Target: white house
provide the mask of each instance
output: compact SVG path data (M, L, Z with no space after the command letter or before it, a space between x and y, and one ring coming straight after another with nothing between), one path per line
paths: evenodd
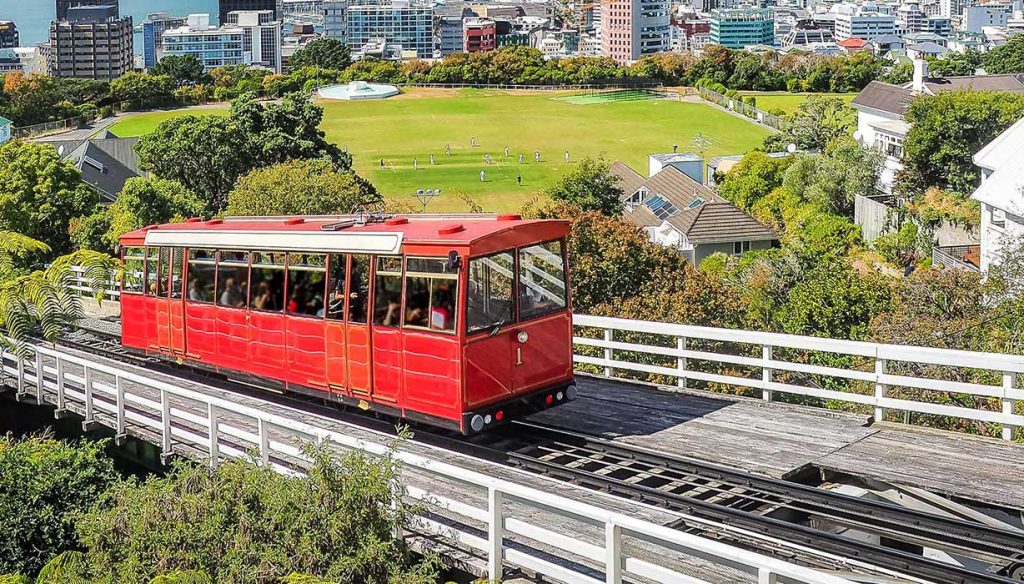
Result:
M10 140L12 133L12 122L4 117L0 116L0 145Z
M982 216L980 236L981 254L981 268L983 272L998 260L1007 241L1024 241L1024 174L1020 170L1020 162L1024 157L1024 119L1021 119L988 144L972 158L981 171L982 181L971 197L981 203Z

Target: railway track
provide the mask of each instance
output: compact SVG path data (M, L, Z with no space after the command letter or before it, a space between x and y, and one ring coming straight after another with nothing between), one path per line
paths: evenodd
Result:
M1024 581L1024 533L998 529L980 523L930 514L888 503L855 497L816 487L761 476L689 458L673 456L580 433L517 420L493 432L470 439L431 428L417 428L415 440L495 462L508 464L583 486L686 514L705 521L682 519L671 527L701 534L822 569L856 572L882 578L910 576L911 580L953 584L1005 584ZM182 368L126 350L107 331L93 331L65 342L71 347L170 374L214 384L224 389L279 402L319 414L328 414L373 430L394 433L394 422L342 410L321 400L296 394L269 393L254 386L189 368ZM920 554L925 546L969 560L962 566ZM834 532L836 527L867 536L868 541ZM730 529L708 529L711 521Z

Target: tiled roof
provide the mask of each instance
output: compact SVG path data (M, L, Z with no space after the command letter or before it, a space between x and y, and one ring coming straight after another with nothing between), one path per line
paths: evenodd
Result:
M106 201L114 201L128 179L143 176L143 172L139 167L139 160L134 148L138 138L109 138L72 141L47 142L59 151L61 157L72 162L81 173L83 181L97 189Z
M777 234L719 195L673 166L667 166L654 176L646 179L621 162L611 164L611 171L620 177L625 197L629 197L642 187L649 189L649 197L659 195L664 198L679 211L663 220L685 236L692 245L751 240L778 240ZM638 205L624 213L628 220L641 227L659 227L664 221L645 205Z
M853 99L852 105L891 113L901 116L906 113L913 95L911 91L902 87L877 81L872 81Z
M964 76L929 79L924 82L926 87L932 94L944 91L966 90L983 91L1006 91L1016 93L1024 93L1024 83L1019 75L1006 74L986 75Z

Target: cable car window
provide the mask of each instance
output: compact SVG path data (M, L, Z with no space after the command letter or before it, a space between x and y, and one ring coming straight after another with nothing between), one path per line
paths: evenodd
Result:
M254 310L277 312L281 312L284 308L285 274L285 258L286 254L274 252L252 252L252 264L249 309Z
M215 250L199 249L190 249L189 254L189 262L187 290L187 300L191 302L212 303L214 299L216 266Z
M514 296L513 289L514 257L513 252L502 252L490 256L471 259L469 265L467 304L467 332L470 333L499 326L513 321L515 317L513 309L514 305Z
M145 250L141 247L125 247L123 254L123 276L122 289L123 293L138 294L144 293L144 285L143 285L145 269Z
M219 254L217 269L217 306L240 308L245 308L249 287L249 252L239 251L227 251L221 250Z
M170 248L170 254L171 262L170 266L171 276L170 298L174 299L181 299L184 282L183 274L184 252L184 248Z
M161 248L155 247L147 247L145 263L146 271L146 285L145 294L148 296L159 296L163 290L164 285L159 282L159 260Z
M401 323L401 316L402 270L400 257L377 257L375 289L374 290L374 324L389 327L398 327Z
M368 304L370 285L369 279L370 269L370 256L362 255L352 255L351 260L351 271L349 275L349 294L348 323L367 324Z
M523 248L519 252L519 306L521 319L526 319L563 309L567 306L565 267L562 241L555 241Z
M347 281L346 276L347 264L347 256L342 254L331 254L329 257L329 275L327 289L327 310L326 315L329 320L341 320L344 318L345 288Z
M288 257L288 299L286 307L287 314L321 317L325 315L325 296L326 256L322 254L300 254L290 253Z
M457 272L445 272L446 260L442 258L407 258L406 269L405 327L420 328L438 331L455 332L455 302L457 298Z
M170 248L161 247L159 250L159 262L158 277L154 294L161 297L166 295L169 276L170 260Z

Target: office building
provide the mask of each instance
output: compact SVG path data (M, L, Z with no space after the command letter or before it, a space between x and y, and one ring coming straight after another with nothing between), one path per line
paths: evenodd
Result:
M20 46L20 36L16 24L11 21L0 21L0 49L7 48L14 48Z
M440 55L443 56L464 51L465 39L462 16L446 16L439 16L438 25L438 43Z
M734 49L738 49L753 45L773 45L775 40L774 33L774 20L772 11L768 9L719 9L711 12L710 19L710 43L720 45Z
M969 32L983 32L983 28L988 27L992 27L1003 28L1007 26L1010 14L1010 11L999 5L988 4L986 5L976 5L964 7L963 12L962 30Z
M276 20L281 16L278 12L279 7L278 0L219 0L219 23L223 25L228 23L228 14L235 11L257 11L270 10L273 14L272 20Z
M348 6L347 15L347 43L353 53L361 52L364 46L373 41L383 40L385 45L400 45L402 52L414 52L418 58L429 58L433 56L434 44L433 6L422 2L411 2L407 0L392 0L381 4ZM380 43L374 42L375 46Z
M275 20L273 11L267 10L230 12L227 16L226 26L242 28L243 34L243 50L247 63L268 69L278 73L282 73L282 63L281 52L283 29L281 21Z
M165 32L162 37L163 48L161 56L193 56L199 60L207 71L219 67L246 63L243 47L243 30L236 26L214 27L210 25L210 14L192 14L187 17L185 25Z
M131 16L119 17L116 4L97 6L75 6L68 9L66 19L52 22L50 26L50 42L49 71L52 76L104 80L114 80L133 68L133 32Z
M323 0L322 5L322 9L324 17L324 36L342 41L347 43L347 9L349 4L349 0Z
M483 52L494 51L497 47L496 39L497 35L496 24L494 20L489 18L469 18L464 21L463 27L464 33L464 51L468 53Z
M835 39L844 40L851 38L859 38L864 40L871 41L880 36L895 34L895 17L891 15L875 13L861 13L853 14L841 13L836 15L835 24Z
M952 34L952 23L950 18L939 16L932 16L925 19L924 26L924 32L933 34L947 38Z
M166 31L187 25L187 19L183 17L170 16L165 12L148 14L147 20L142 23L143 37L143 51L144 67L148 69L154 67L158 61L162 50L163 35Z
M56 21L67 20L68 11L71 7L80 6L102 6L107 5L114 6L115 10L119 10L118 0L56 0Z
M646 55L671 50L671 10L669 0L612 0L601 5L600 22L600 36L602 47L602 55L621 63L629 63L637 60Z

